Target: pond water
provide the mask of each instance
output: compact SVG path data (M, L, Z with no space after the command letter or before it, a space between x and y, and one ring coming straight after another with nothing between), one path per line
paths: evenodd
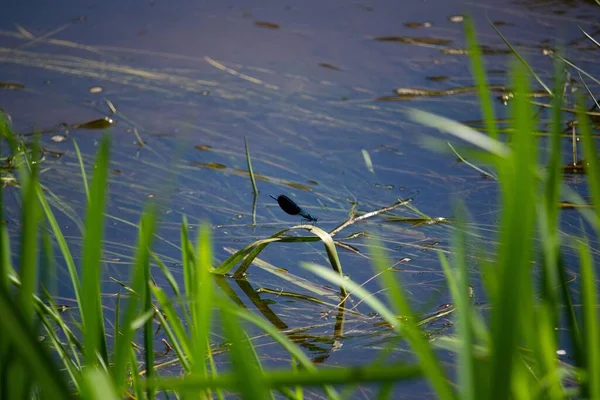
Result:
M89 168L103 130L86 129L85 122L111 118L112 153L105 254L107 307L115 306L110 295L122 290L115 280L127 281L139 216L149 198L160 199L162 220L154 249L180 279L179 227L184 215L194 227L204 220L212 224L216 263L228 257L227 248L237 249L301 221L282 212L268 194L285 194L319 219L318 226L328 231L345 220L354 201L360 213L377 209L410 197L413 206L433 217L453 217L453 200L464 200L487 251L493 251L497 213L496 185L451 155L432 152L421 143L425 137L439 134L409 121L403 110L409 105L461 121L480 120L478 102L473 93L421 97L408 101L376 101L400 88L445 89L473 85L459 17L467 10L474 17L480 42L489 50L485 58L491 84L507 84L508 50L489 24L490 19L548 83L552 60L544 52L561 43L568 44L567 58L598 77L598 52L585 40L577 25L598 38L600 14L593 2L468 2L450 1L306 2L180 1L72 1L49 7L44 1L12 2L0 16L0 81L24 85L23 89L0 88L0 105L11 117L15 132L48 131L42 142L47 151L41 180L53 201L74 254L79 254L85 197L72 141L76 139ZM316 362L335 366L370 360L393 336L363 304L351 305L365 315L347 315L344 335L337 335L335 308L275 294L255 292L259 288L305 294L299 287L252 266L245 281L223 279L220 284L241 304L269 318L277 327L290 331ZM452 225L413 225L378 217L348 227L340 236L363 231L383 241L417 312L429 314L451 301L435 249L449 249ZM275 243L262 252L259 258L298 276L326 285L299 266L302 261L328 265L324 247L317 243ZM338 249L344 272L371 291L379 290L362 238L346 241L362 253ZM288 366L287 357L267 337L255 339L267 366ZM19 229L18 199L14 188L5 189L6 219L15 244ZM253 194L246 163L244 137L248 140L254 172L259 176L256 221L253 225ZM430 390L421 382L397 388L403 398L421 397ZM563 225L568 232L577 232L580 219L575 211L565 211ZM73 295L64 271L59 282L59 298L67 304ZM449 329L448 318L425 327L434 334ZM571 185L586 195L582 178L574 177ZM397 208L394 215L415 217L408 209ZM395 358L411 358L400 344ZM500 119L505 115L505 106L497 102ZM478 280L474 279L475 294L481 293ZM360 396L373 395L366 387ZM450 363L450 354L440 354Z

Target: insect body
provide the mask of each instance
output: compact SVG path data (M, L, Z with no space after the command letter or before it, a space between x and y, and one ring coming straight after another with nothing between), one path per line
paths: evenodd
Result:
M318 218L317 218L306 212L292 200L288 197L284 195L279 195L277 198L270 194L270 197L276 200L283 211L291 215L298 215L302 216L304 220L311 222L317 222Z

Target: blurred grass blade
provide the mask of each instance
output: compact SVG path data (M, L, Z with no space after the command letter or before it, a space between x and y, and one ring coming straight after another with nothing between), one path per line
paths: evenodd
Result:
M586 362L586 377L583 389L583 398L596 399L600 399L600 362L600 336L598 306L598 299L596 285L596 278L593 261L590 251L589 244L586 240L579 242L579 246L582 292L582 302L583 310L582 314L583 338L584 346L586 350L585 354Z
M346 290L360 298L362 300L383 318L399 333L401 323L398 317L378 299L361 286L347 278L341 276L336 273L316 264L310 263L301 263L301 266L316 275L330 282L345 288Z
M196 250L196 257L194 279L196 280L192 286L192 291L188 293L188 297L191 301L192 318L193 322L191 327L192 359L192 371L200 376L208 376L206 365L207 356L209 351L211 320L212 320L213 294L214 289L210 270L212 267L212 247L210 235L210 227L206 224L202 224L199 229Z
M85 370L83 375L84 381L83 389L84 388L83 397L88 400L118 400L122 398L118 395L106 371L99 368L91 368Z
M443 117L427 112L416 109L408 108L406 112L410 119L420 124L446 132L471 144L503 158L508 156L510 152L508 148L502 143L491 138L465 125L447 118Z
M253 357L251 348L252 344L247 340L242 327L235 316L226 312L222 312L221 317L224 333L231 345L229 352L232 363L233 371L236 377L237 389L243 399L251 400L258 399L267 399L268 393L260 378L263 373L252 361Z
M39 185L38 176L38 160L40 153L36 137L31 157L37 162L29 162L30 170L20 176L22 188L21 192L22 208L22 218L20 251L19 258L20 262L19 275L21 285L16 295L18 308L24 319L28 324L31 332L35 333L37 329L34 320L34 296L38 283L38 241L39 207L36 197L36 189ZM16 357L8 371L8 379L11 389L11 398L24 398L30 396L31 386L28 382L27 373L27 366L20 357Z
M34 378L41 393L45 395L44 398L61 399L72 399L71 394L63 377L44 346L39 341L37 335L33 333L30 322L25 318L21 309L16 306L10 298L10 295L5 287L0 286L0 308L2 311L2 318L0 318L0 329L2 333L3 340L9 340L12 347L20 359L26 363L27 369L28 379Z
M442 399L452 399L456 398L444 371L431 346L423 334L418 325L417 320L401 288L401 284L398 280L398 275L393 273L386 255L380 243L374 240L369 240L369 247L375 269L380 275L379 282L384 289L389 303L394 307L396 314L402 315L402 322L399 327L401 332L408 341L419 360L424 374L428 379L430 384L436 392L437 398Z
M476 387L475 362L473 351L474 342L472 325L473 313L472 309L466 257L466 213L463 204L459 203L455 208L458 222L453 237L454 269L450 266L443 252L437 251L455 303L457 307L457 334L461 341L461 349L458 353L458 383L461 399L468 400L473 400L477 399Z
M108 364L108 354L105 338L104 317L101 304L101 294L100 290L102 245L104 226L104 213L107 194L109 152L110 148L110 138L106 135L101 141L96 160L90 192L90 200L87 206L82 261L82 278L83 288L81 308L81 313L83 321L83 333L86 364L91 367L100 365L97 356L100 356L105 364Z
M412 380L421 376L421 369L417 366L398 363L383 367L378 365L362 367L328 368L322 368L317 371L300 370L297 373L285 370L269 371L259 376L255 376L256 381L253 385L261 385L265 388L281 389L296 385L301 385L305 387L327 385L332 384L345 385L359 383L377 383L396 382L402 380ZM209 388L218 388L235 390L240 384L237 373L224 373L215 378L208 379L194 375L190 375L182 378L178 377L168 377L146 381L146 385L165 390L197 391Z
M536 174L537 170L535 136L528 134L514 136L512 144L513 154L505 161L502 186L503 191L497 274L501 291L495 294L491 301L496 305L491 315L492 335L492 356L490 373L491 383L490 393L493 399L503 400L511 396L514 380L519 379L517 366L519 341L524 339L528 345L532 345L533 325L533 297L531 275L532 243L535 218L536 186ZM528 97L529 89L527 76L521 64L513 62L512 74L515 97L510 106L516 129L520 132L532 132L533 122L533 115ZM510 296L505 294L510 287Z
M600 169L600 163L594 137L592 136L589 119L584 110L583 98L578 97L577 106L577 117L580 129L583 137L584 153L584 159L587 164L585 168L587 176L587 183L592 200L592 204L596 204L595 211L596 217L594 227L597 234L600 233Z
M39 206L36 197L36 189L39 185L38 176L38 163L32 161L30 175L21 177L22 213L22 222L20 256L20 279L21 285L17 295L20 310L27 322L28 320L33 330L34 307L33 296L37 288L38 270L37 260L38 252L38 240ZM36 158L39 157L39 147L35 142L32 157Z
M258 327L268 334L271 338L284 348L292 357L297 360L304 370L316 372L319 371L305 354L289 337L282 333L270 323L259 317L253 313L233 306L229 306L224 300L220 302L221 304L221 312L227 312L232 314L239 318L247 321ZM330 399L339 399L339 396L333 387L326 385L324 389Z
M374 174L375 173L370 155L367 150L363 149L361 151L365 164L366 167L368 171Z
M555 57L554 68L554 89L555 95L552 101L550 151L548 158L547 172L542 202L538 206L538 228L542 249L542 273L540 286L542 291L541 301L538 319L539 323L538 336L539 340L538 357L548 382L547 389L547 397L553 399L561 399L564 395L560 379L560 373L555 360L555 354L557 347L557 338L554 332L554 327L559 325L558 311L560 310L560 280L558 270L560 248L559 227L560 211L558 206L560 198L560 188L562 177L561 162L562 140L561 136L562 126L562 113L563 97L562 82L564 74L564 63Z

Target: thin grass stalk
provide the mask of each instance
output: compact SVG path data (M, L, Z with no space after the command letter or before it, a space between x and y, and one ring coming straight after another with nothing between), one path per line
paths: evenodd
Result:
M63 258L67 267L71 281L72 288L75 295L77 305L81 310L82 304L81 294L82 288L79 277L72 254L69 249L68 245L56 218L41 188L37 187L37 196L46 219L52 230L52 232L61 252ZM81 313L82 322L85 326L85 314Z
M133 346L129 346L129 354L131 369L131 386L134 395L136 399L144 399L144 388L142 384L142 380L140 376L140 372L138 366L138 362L136 352Z
M56 265L52 240L47 230L42 230L42 253L40 265L41 265L41 288L44 289L46 297L51 298L55 297L57 293L56 285L57 277ZM37 208L41 211L41 209Z
M192 354L192 345L180 317L175 310L172 303L162 289L152 284L150 288L162 311L166 315L166 319L160 312L157 315L160 321L183 367L187 371L191 372L191 365L187 357L190 354Z
M45 328L47 335L50 339L52 351L58 355L62 363L59 368L66 370L69 377L69 383L77 393L80 389L81 379L81 366L78 361L75 351L73 349L74 346L70 343L71 339L67 339L68 345L70 352L67 352L63 345L63 341L59 338L57 332L55 332L55 328L44 313L38 308L38 316L42 324ZM72 360L76 358L76 362Z
M495 25L495 24L488 20L491 26L496 32L498 35L504 42L511 51L518 59L521 63L529 72L544 89L550 96L554 95L550 89L543 81L530 65L516 50L504 36L500 31Z
M254 174L252 166L250 154L249 149L248 142L246 137L244 137L245 144L245 148L247 164L253 190L254 196L258 196L258 191Z
M483 58L481 54L481 49L476 37L474 24L471 17L467 16L464 21L465 36L467 42L467 46L471 68L471 72L474 78L477 87L478 95L481 105L481 110L487 131L491 138L498 139L498 131L496 121L495 113L491 97L492 94L489 88L483 62Z
M210 369L210 376L214 378L218 376L219 374L212 352L210 348L210 343L207 344L208 348L208 358ZM215 389L216 395L219 400L225 400L224 392L220 389Z
M78 146L76 140L73 140L74 147L76 152L77 158L79 165L85 192L86 196L86 199L89 203L90 196L89 189L88 180L82 155Z

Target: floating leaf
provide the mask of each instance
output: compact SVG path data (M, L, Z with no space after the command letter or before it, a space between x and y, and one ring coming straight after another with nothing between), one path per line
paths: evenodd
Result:
M278 24L264 21L255 21L255 25L263 28L272 29L278 29L281 27Z

